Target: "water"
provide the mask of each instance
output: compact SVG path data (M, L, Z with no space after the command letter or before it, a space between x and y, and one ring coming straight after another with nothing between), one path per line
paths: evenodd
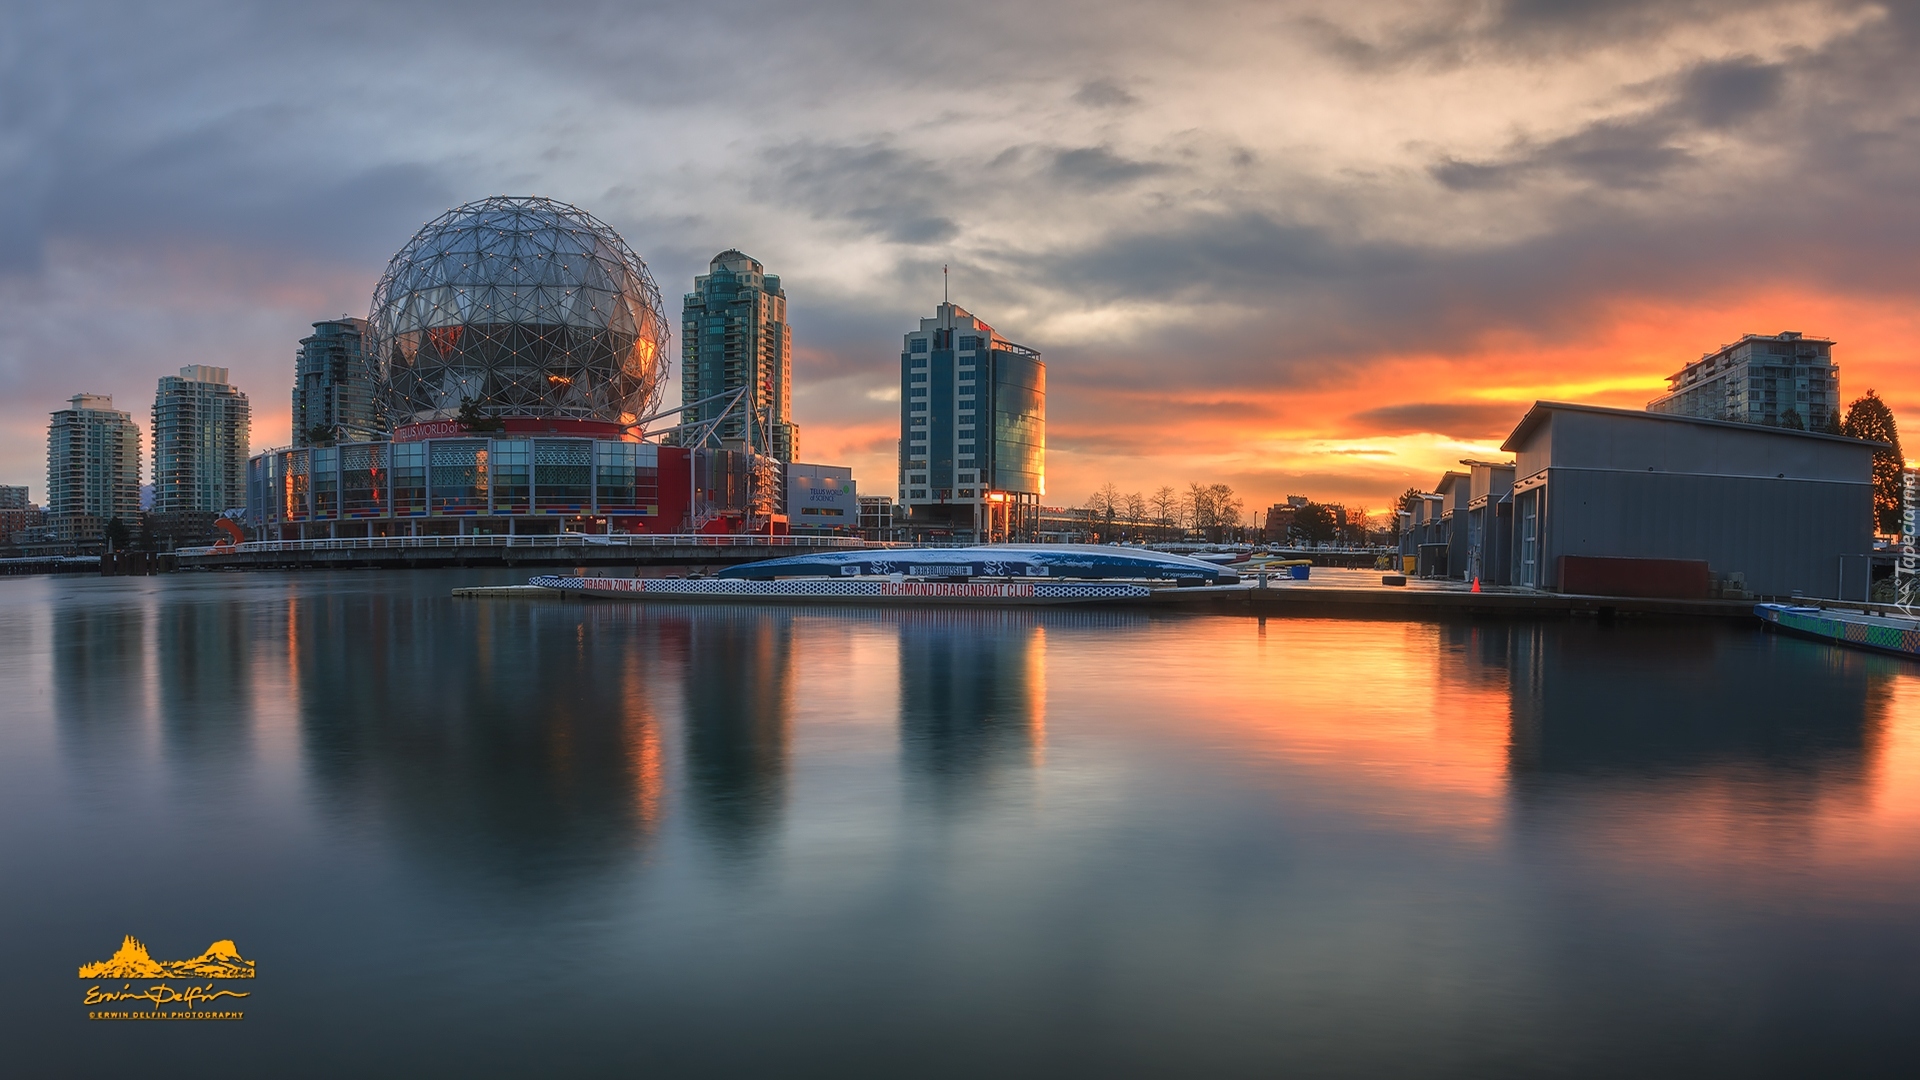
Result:
M187 1075L244 1062L271 1075L1081 1075L1128 1076L1842 1075L1905 1072L1920 1039L1920 666L1733 627L1276 620L1075 612L862 612L451 600L449 589L506 575L425 573L0 580L0 1026L8 1075ZM228 938L259 965L241 1023L89 1023L75 966L107 957L127 933L174 960Z

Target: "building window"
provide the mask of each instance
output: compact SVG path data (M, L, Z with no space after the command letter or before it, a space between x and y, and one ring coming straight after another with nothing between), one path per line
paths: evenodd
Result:
M910 374L910 383L924 383L928 381L928 375L924 372Z
M960 351L973 351L979 349L981 345L981 338L977 336L968 336L964 335L960 337L959 346Z
M966 498L971 498L974 494L974 490L971 488L960 488L958 492L959 497Z
M1539 584L1537 571L1538 555L1538 508L1539 490L1524 493L1519 498L1519 526L1520 540L1518 585L1535 586Z
M911 354L926 354L928 351L928 339L912 339L910 348Z
M927 497L926 489L915 489L910 491L910 498L923 499Z

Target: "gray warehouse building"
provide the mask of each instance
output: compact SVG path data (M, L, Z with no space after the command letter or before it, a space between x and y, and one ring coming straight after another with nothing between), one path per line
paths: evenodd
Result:
M1865 587L1865 555L1872 550L1872 443L1833 435L1639 411L1544 401L1535 403L1501 447L1513 456L1511 581L1517 585L1564 590L1562 577L1569 557L1705 561L1714 577L1742 574L1748 590L1761 596L1857 596Z

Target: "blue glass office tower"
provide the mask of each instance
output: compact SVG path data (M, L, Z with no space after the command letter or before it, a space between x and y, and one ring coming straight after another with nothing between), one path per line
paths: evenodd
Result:
M905 336L901 362L900 503L911 531L979 542L1032 539L1038 528L1038 500L1044 493L1045 415L1045 367L1038 352L1005 340L994 329L955 304L942 303L934 318L920 320L920 329Z

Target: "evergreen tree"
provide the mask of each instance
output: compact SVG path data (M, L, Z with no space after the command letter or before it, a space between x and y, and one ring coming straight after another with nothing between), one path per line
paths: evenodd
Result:
M462 401L456 416L457 421L466 432L487 432L504 430L505 426L501 420L486 413L478 401L470 398Z
M1875 528L1882 533L1898 532L1901 517L1904 457L1900 445L1894 415L1885 402L1870 388L1865 395L1851 403L1841 426L1843 435L1886 444L1874 453L1872 470Z

